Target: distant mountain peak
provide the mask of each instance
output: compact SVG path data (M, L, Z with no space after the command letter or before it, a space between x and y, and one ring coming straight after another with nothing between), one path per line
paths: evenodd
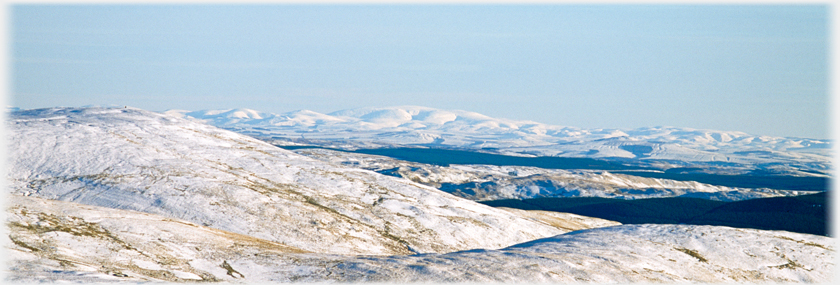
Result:
M444 147L493 149L504 154L517 154L526 153L530 155L605 158L611 157L709 162L792 165L792 172L802 168L807 171L824 172L831 168L831 140L758 136L736 131L723 131L665 126L623 129L582 128L552 125L535 122L495 118L474 112L459 110L447 110L418 106L393 106L389 107L366 107L342 110L326 114L305 110L276 114L236 109L217 111L190 112L185 114L217 126L246 132L251 135L278 138L298 138L302 136L311 139L392 145L405 145L432 144ZM655 150L641 155L631 147L635 143L651 146Z

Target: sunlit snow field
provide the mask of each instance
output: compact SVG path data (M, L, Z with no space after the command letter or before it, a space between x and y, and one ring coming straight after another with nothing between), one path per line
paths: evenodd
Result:
M7 210L9 234L10 281L239 281L518 282L820 282L832 279L834 264L833 239L824 235L720 226L655 223L625 224L607 219L543 209L519 209L484 205L504 198L523 202L533 198L617 198L624 201L685 197L720 203L806 196L816 191L770 187L737 187L623 174L597 166L612 163L631 169L658 171L669 165L703 174L733 173L741 176L763 170L768 175L826 179L831 168L825 147L813 147L830 141L766 138L740 148L723 140L695 141L689 151L665 147L657 154L602 161L587 168L561 169L517 165L425 163L351 151L381 147L429 147L429 142L392 135L393 118L375 112L365 120L377 122L380 132L361 138L331 137L304 124L300 134L313 138L283 137L282 131L294 131L283 124L263 118L259 112L200 112L205 118L190 117L191 112L175 111L157 113L131 108L90 108L23 109L10 113L10 171L7 177L11 192ZM501 138L494 149L453 144L462 151L529 158L536 154L520 152L526 144L505 142L514 123L501 124L488 117L466 112L466 116L492 122L475 129L453 125L465 137ZM427 123L456 122L463 113L422 109ZM344 117L322 117L320 123L353 121ZM644 143L626 135L609 141ZM605 145L602 140L582 141L587 148ZM602 156L568 154L564 156L603 160ZM286 150L276 145L320 146ZM729 158L730 164L715 165L716 157ZM748 151L772 148L759 157ZM619 144L604 148L622 154ZM357 120L352 125L378 130ZM229 120L206 117L218 113ZM542 145L549 138L538 133ZM677 144L666 140L650 144Z

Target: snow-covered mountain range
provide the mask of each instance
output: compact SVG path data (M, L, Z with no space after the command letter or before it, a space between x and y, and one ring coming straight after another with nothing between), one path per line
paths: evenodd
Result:
M393 124L405 115L392 109L374 109L324 115L308 112L293 119L246 110L199 114L182 111L158 113L131 108L54 108L12 111L7 118L8 150L7 249L10 260L7 280L32 282L51 281L234 281L257 282L275 281L482 282L828 282L834 278L834 239L815 235L713 226L675 225L623 225L610 221L562 213L494 208L440 191L429 184L491 173L498 182L536 175L565 175L527 167L459 166L441 170L424 185L402 177L384 175L348 161L366 160L375 165L379 158L352 155L332 159L326 150L305 156L263 141L287 132L350 146L385 145L377 139L401 137L381 130L424 129ZM514 134L509 141L499 129L510 130L514 128L477 114L421 109L403 110L414 120L450 127L437 143L444 145L453 133L465 142L484 136L495 139L493 143L515 153L532 146L511 145L522 140ZM777 145L770 158L754 157L722 146L744 163L780 163L775 152L790 153L789 159L803 165L821 165L830 168L825 149L817 147L787 148ZM567 172L572 180L583 178L599 183L643 183L601 173ZM369 126L372 130L355 138L341 136ZM303 125L284 129L280 123L296 121ZM533 136L548 142L549 132ZM551 149L552 144L535 144L531 147ZM638 153L640 148L616 148ZM673 182L652 179L648 184ZM583 139L581 145L599 142ZM671 152L684 158L686 152ZM243 134L260 135L262 140Z
M306 110L277 114L244 109L189 111L171 109L168 114L194 118L216 126L268 140L276 144L311 144L348 149L359 148L373 148L394 145L417 145L464 148L513 155L526 155L603 158L634 158L646 161L693 163L711 163L718 166L730 164L774 170L793 175L828 175L831 169L831 140L764 136L734 131L722 131L669 127L651 127L625 130L619 129L588 129L566 126L549 125L531 121L521 121L493 118L473 112L412 106L352 109L323 114Z

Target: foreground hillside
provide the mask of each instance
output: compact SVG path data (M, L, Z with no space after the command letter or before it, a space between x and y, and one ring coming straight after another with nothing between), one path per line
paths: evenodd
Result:
M249 137L200 123L151 112L128 108L54 108L14 112L10 116L10 172L8 177L13 195L21 195L157 214L223 230L267 240L313 252L352 254L405 254L419 252L447 252L476 248L497 248L565 232L559 229L451 195L409 181L362 170L333 165L301 156Z
M326 281L353 282L579 282L607 283L620 282L705 282L709 283L778 282L829 282L835 269L833 240L825 237L777 231L767 231L708 226L666 225L624 225L578 231L523 243L497 250L479 249L441 254L436 253L390 256L357 256L313 253L274 242L211 228L181 220L151 214L28 197L13 196L8 211L11 267L8 281L43 282L68 281L76 282L147 281L321 282Z

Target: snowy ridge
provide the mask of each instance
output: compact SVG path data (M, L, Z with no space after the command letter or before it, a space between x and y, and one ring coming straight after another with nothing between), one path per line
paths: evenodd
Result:
M578 231L523 243L496 250L480 249L439 254L384 256L356 256L309 253L277 243L201 226L190 222L143 213L20 196L11 198L13 207L7 209L11 243L10 281L37 282L71 281L76 282L150 281L307 282L587 282L595 283L660 282L724 283L786 282L829 283L834 277L834 240L826 237L777 231L750 230L723 227L675 225L622 225Z
M353 254L405 254L417 252L446 252L475 248L497 248L565 231L470 201L407 180L326 163L292 153L253 138L200 123L157 113L128 108L55 108L12 112L8 122L10 133L10 170L8 177L12 194L37 197L156 214L270 241L313 252ZM252 113L229 112L228 115L252 117Z
M543 124L531 121L518 121L493 118L472 112L412 106L350 109L324 114L311 111L298 111L281 114L273 114L245 109L213 110L190 112L174 110L169 114L188 116L220 127L263 138L286 138L289 144L295 140L328 140L339 146L342 141L355 143L355 147L373 147L391 144L407 145L418 144L491 150L504 154L601 158L608 157L671 160L694 162L716 162L750 164L787 164L794 170L803 169L808 172L797 172L798 175L810 175L814 172L828 174L831 167L831 141L818 139L760 136L734 131L721 131L668 127L650 127L627 130L611 129L588 129ZM236 114L255 114L254 118Z

